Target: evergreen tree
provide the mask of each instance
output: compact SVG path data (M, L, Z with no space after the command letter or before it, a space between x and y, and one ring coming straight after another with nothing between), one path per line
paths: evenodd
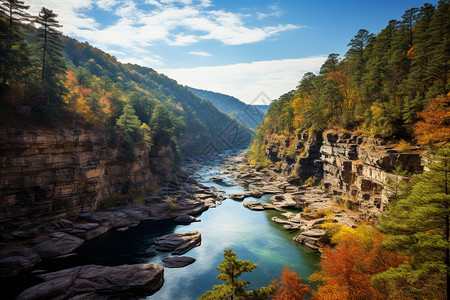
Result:
M383 243L387 248L395 250L410 257L409 263L401 265L397 268L390 269L383 273L376 275L371 282L378 288L387 289L395 292L399 298L426 299L445 299L448 294L449 282L450 255L449 250L449 218L450 214L449 205L450 200L449 189L450 157L450 145L438 151L433 163L429 167L429 171L415 177L416 183L413 187L410 195L406 198L397 200L391 203L388 210L380 221L380 229L392 235Z
M428 55L429 59L427 69L427 79L433 84L427 94L427 98L433 98L439 95L445 96L450 91L449 79L448 79L450 71L450 3L448 1L440 1L438 6L431 19L428 30L429 34L429 37L427 41Z
M43 6L35 22L42 26L38 30L36 39L37 41L36 48L40 52L41 64L41 83L47 95L47 103L49 99L56 102L61 101L61 97L64 91L62 82L58 76L65 73L66 69L64 58L62 50L64 47L61 42L61 32L56 29L63 26L56 20L57 14Z
M365 55L367 51L366 47L372 43L374 39L374 35L369 33L366 29L360 29L357 34L350 42L348 45L350 48L345 55L347 59L349 59L351 63L350 64L349 73L352 79L357 90L361 92L361 86L363 74L365 73L365 66L367 59L367 55Z
M221 300L225 300L234 299L238 300L251 299L257 299L266 300L274 291L274 286L264 287L258 290L247 292L244 288L249 285L248 281L236 279L245 272L252 272L258 265L250 261L237 260L237 254L232 252L232 248L224 250L224 259L217 268L221 273L216 277L225 282L222 284L213 286L213 290L209 291L202 295L199 299L210 300L214 299Z
M150 126L156 133L156 138L155 136L156 141L166 145L168 145L174 133L174 125L172 122L172 117L168 109L161 104L158 104L154 109L151 116L150 121Z
M402 19L401 23L406 29L408 37L408 45L410 49L414 44L414 42L413 29L417 22L418 16L417 17L418 9L416 8L412 8L407 10L406 10L404 14L402 15Z
M141 126L141 123L135 113L135 111L131 104L126 104L123 109L123 113L117 121L117 126L121 129L122 135L121 133L122 138L125 135L131 136L132 135L138 131L140 126Z
M0 16L4 24L3 23L0 36L2 40L1 46L0 73L3 83L9 82L10 84L23 76L24 70L30 65L29 58L28 45L25 39L24 33L22 31L22 25L21 23L29 21L31 16L26 11L30 7L24 4L24 1L18 0L2 0L0 3Z
M327 59L321 67L320 70L320 74L325 74L331 72L337 71L339 63L339 54L333 53L331 55L330 53Z

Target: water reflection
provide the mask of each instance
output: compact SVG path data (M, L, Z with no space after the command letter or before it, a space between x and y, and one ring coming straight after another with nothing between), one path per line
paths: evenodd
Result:
M170 300L189 300L196 299L214 285L222 283L216 278L218 272L216 268L222 259L223 249L232 248L237 253L239 259L250 260L261 266L251 273L242 275L242 278L251 282L250 289L259 288L278 276L284 265L295 267L296 271L306 279L315 269L315 265L318 260L318 255L306 248L297 245L292 239L294 233L285 231L281 225L273 223L270 218L280 212L268 211L252 211L243 207L242 202L227 199L218 207L207 211L200 215L201 222L193 223L189 225L176 225L171 221L146 222L125 232L112 231L96 239L86 242L78 251L78 257L74 257L68 264L77 265L93 264L112 265L139 263L160 263L170 254L152 251L152 244L157 237L166 234L176 232L199 231L202 235L202 244L184 255L196 258L196 262L184 268L178 269L165 268L165 282L162 289L147 299ZM244 192L241 188L230 184L231 178L221 175L217 161L197 171L201 178L200 182L208 186L213 186L223 190L228 194ZM214 176L221 176L224 180L224 184L212 182L207 179ZM244 201L259 201L268 202L271 195L266 195L259 199L249 198Z

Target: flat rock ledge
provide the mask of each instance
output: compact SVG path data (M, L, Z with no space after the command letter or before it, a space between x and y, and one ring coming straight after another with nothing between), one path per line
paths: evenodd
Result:
M197 230L192 232L182 233L168 234L163 236L159 238L155 241L156 250L166 252L171 252L172 255L181 255L189 251L193 248L201 245L201 235Z
M312 230L305 231L300 234L295 236L293 239L294 241L309 247L310 248L315 250L320 251L321 247L321 242L325 235L326 235L326 231L321 229L310 229Z
M243 203L243 206L251 210L258 211L273 209L273 210L277 209L274 204L260 202L256 201L249 201Z
M93 265L80 266L37 276L45 281L24 291L18 296L17 300L52 299L121 299L130 298L136 296L145 296L153 294L161 288L164 282L164 267L154 264L137 264L135 265L125 265L112 267Z
M163 266L169 268L181 268L191 264L195 262L197 260L191 257L184 256L178 257L180 256L174 256L172 257L168 257L164 259L163 260Z

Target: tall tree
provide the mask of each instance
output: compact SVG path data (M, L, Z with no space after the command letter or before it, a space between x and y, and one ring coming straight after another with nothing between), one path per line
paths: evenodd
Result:
M266 287L248 292L244 288L249 285L248 281L237 279L240 276L245 272L252 272L258 265L250 261L237 260L237 254L232 252L232 249L226 249L223 254L224 259L217 268L221 273L216 277L225 282L222 284L213 286L213 290L209 291L202 295L199 299L208 300L216 299L217 300L225 300L234 299L238 300L251 299L255 299L265 300L274 290L273 286Z
M155 141L164 144L168 145L170 140L173 136L174 132L174 125L172 121L172 116L169 110L161 104L158 104L154 109L151 116L150 121L150 127L156 132Z
M391 203L388 210L380 221L380 229L391 235L383 244L387 247L400 252L411 258L409 264L403 264L396 268L392 268L383 273L376 275L372 281L375 286L384 286L387 290L395 291L399 298L426 299L445 299L449 294L449 288L450 252L449 248L450 210L449 178L450 168L450 145L439 150L433 159L435 162L428 166L429 171L415 177L417 183L413 186L411 194L407 198L401 199Z
M414 42L413 29L417 22L418 17L417 12L418 14L418 8L413 8L406 10L404 14L402 15L402 19L401 24L406 27L408 35L409 48L411 48L414 44Z
M364 48L374 36L374 35L369 33L368 31L364 29L360 29L353 39L352 38L348 45L351 48L347 51L346 56L348 57L357 56L361 56L364 50Z
M366 29L360 29L353 39L352 38L348 45L350 47L345 56L351 62L350 64L349 73L354 83L356 90L361 91L362 78L365 72L365 66L368 56L364 54L367 52L367 46L371 44L374 39L374 35L369 33Z
M2 0L0 3L0 13L5 16L7 24L7 30L1 32L1 38L5 42L1 44L2 50L2 55L3 59L0 59L1 68L0 70L3 83L8 81L17 80L22 75L24 69L29 66L29 55L24 35L21 29L22 27L22 23L30 20L31 16L26 11L30 7L20 0Z
M61 42L61 32L56 29L62 27L56 19L57 15L51 10L44 7L43 6L35 22L42 26L38 29L37 36L37 46L41 59L41 82L44 88L48 98L47 101L52 100L56 102L60 101L63 90L63 85L59 76L65 74L66 68L62 50L64 47Z

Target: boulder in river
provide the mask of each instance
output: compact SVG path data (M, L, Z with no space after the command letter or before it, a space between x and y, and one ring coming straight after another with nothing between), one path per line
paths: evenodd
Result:
M168 257L164 259L163 258L163 263L164 267L171 268L179 268L184 267L193 263L197 260L193 258L185 256L171 256L173 257Z
M192 231L194 232L180 233L168 234L163 236L159 238L155 241L156 250L166 252L170 252L174 255L181 255L187 252L193 248L201 245L201 234L197 231Z
M237 200L241 201L245 199L245 194L230 194L229 197L230 199Z
M80 266L55 272L44 274L36 276L46 281L24 291L18 296L17 300L50 299L115 299L130 298L134 296L140 296L151 295L157 291L162 287L164 280L163 274L164 270L162 266L154 264L137 264L135 265L125 265L113 267L93 265Z
M212 177L208 179L211 181L216 182L223 182L223 178L219 177Z
M200 220L190 215L186 214L182 214L177 216L174 221L181 224L189 224L193 222L199 222Z
M272 209L276 209L276 208L273 204L260 202L256 201L249 201L243 203L243 206L251 210L259 211L263 210Z

